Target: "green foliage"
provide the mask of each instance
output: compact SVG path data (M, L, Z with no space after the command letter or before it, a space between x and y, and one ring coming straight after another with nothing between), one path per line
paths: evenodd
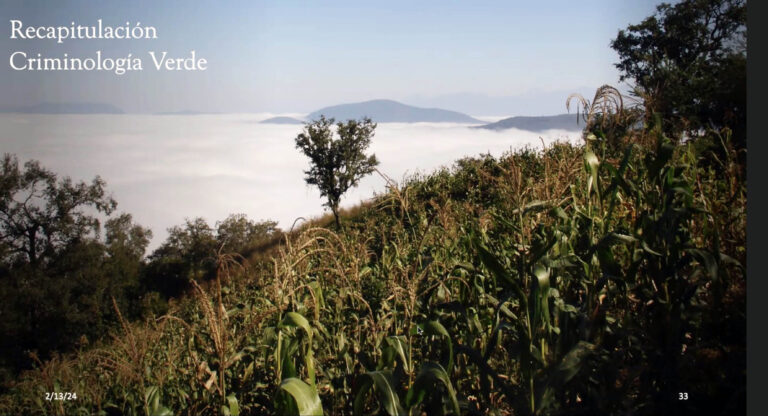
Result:
M322 228L308 228L287 236L272 260L272 268L253 272L224 255L213 256L214 272L207 289L193 283L194 295L170 304L167 316L141 324L120 321L123 328L113 343L41 363L0 399L0 412L16 413L35 408L47 413L110 412L135 415L168 410L176 414L608 414L684 412L743 413L745 369L744 261L746 186L727 134L720 142L727 157L717 166L700 164L697 146L673 143L656 127L642 133L651 147L631 144L617 158L604 141L591 140L583 148L560 143L538 152L527 148L498 159L487 156L464 159L453 168L392 186L338 234ZM78 403L32 404L38 390L78 391ZM681 390L698 400L678 401ZM217 241L212 230L197 234Z
M131 317L140 315L139 310L141 306L132 300L145 295L145 290L141 282L144 269L144 255L152 235L151 230L134 223L131 214L123 214L105 221L105 234L104 249L106 258L103 270L110 280L110 290L105 295L107 300L110 296L116 299L121 309L128 312ZM110 316L113 311L108 307Z
M604 154L614 155L623 151L627 144L636 142L642 135L643 126L641 122L643 113L637 102L629 97L625 97L618 89L609 85L604 85L597 89L594 97L591 101L578 94L572 94L566 101L566 107L570 110L571 101L575 99L582 108L577 108L577 114L584 122L583 138L587 141L597 142L601 143L600 147Z
M169 309L168 299L190 289L190 282L209 280L216 276L221 263L217 261L219 251L244 252L277 233L276 223L271 221L253 222L243 215L233 215L218 223L215 232L202 218L189 221L182 227L172 227L167 241L151 255L149 266L145 263L144 254L152 235L150 230L134 223L129 213L106 218L103 240L99 234L100 222L97 214L111 214L117 203L106 195L105 183L97 177L91 184L73 182L68 178L60 179L34 161L27 162L22 170L15 157L6 154L2 167L0 209L2 261L0 272L3 284L0 288L0 349L2 353L0 360L4 382L12 379L17 372L32 365L29 352L42 359L48 359L55 353L86 347L105 338L123 319L152 318L164 315ZM246 261L241 257L237 265Z
M660 4L655 14L636 24L621 30L610 45L618 52L620 60L615 66L622 72L621 79L634 81L640 95L644 100L649 117L656 113L663 115L665 132L676 136L683 132L696 136L700 129L729 127L734 133L734 143L738 149L746 147L746 0L686 0L674 5Z
M307 384L296 378L288 378L281 383L280 388L288 392L292 397L297 405L298 415L318 416L322 416L323 414L322 404L314 386Z
M167 297L175 297L189 289L191 281L203 281L208 280L214 276L216 269L215 257L219 246L214 230L209 226L203 218L186 219L184 226L175 226L168 229L169 235L165 242L150 255L144 285L151 290L156 291Z
M99 222L97 218L84 212L89 208L101 213L110 214L117 205L113 199L105 195L104 181L97 176L90 185L83 182L75 184L67 177L59 180L57 175L41 167L37 161L28 161L21 170L17 158L6 153L3 158L0 177L0 234L4 250L10 257L3 258L3 262L20 263L28 263L35 267L53 258L58 251L70 244L88 237L90 233L98 232Z
M113 213L117 203L106 194L105 182L96 176L90 184L84 182L74 183L69 177L61 178L35 161L28 161L21 168L16 157L6 154L3 159L0 175L0 244L2 256L0 270L0 314L3 318L0 324L0 365L11 374L31 364L28 352L34 352L42 358L49 358L51 353L85 345L103 336L114 319L108 300L113 295L126 308L136 293L141 258L151 232L132 223L130 215L123 214L106 222L107 239L103 244L99 239L100 222L97 215Z
M225 219L216 223L216 238L220 251L229 253L233 252L242 253L249 249L258 243L270 238L278 232L277 222L268 220L256 222L248 219L245 214L232 214Z
M244 214L232 214L223 220L217 222L214 229L203 218L187 219L184 225L171 227L166 241L149 256L149 262L143 277L142 285L149 291L159 292L165 298L176 297L190 289L190 281L201 282L211 280L217 273L217 256L222 253L234 253L238 255L248 252L256 245L269 239L280 232L275 221L252 221Z
M296 137L296 147L302 151L310 160L310 169L305 171L307 184L314 185L320 190L321 196L327 198L326 206L332 210L337 228L339 227L338 207L342 196L350 188L356 186L360 179L373 172L378 163L375 155L367 156L365 152L369 146L376 126L368 117L361 120L349 120L345 123L341 122L336 124L336 132L338 139L333 138L332 126L335 120L321 116L319 120L306 124L303 132Z
M400 403L400 400L395 389L392 373L389 369L382 371L373 371L365 373L359 377L359 385L358 390L355 396L354 407L354 414L358 415L362 414L366 395L371 388L375 387L379 401L389 416L397 416L405 413Z
M309 226L283 236L271 255L269 267L254 269L238 256L224 254L220 247L230 241L250 241L251 229L264 230L236 216L218 224L216 232L201 220L177 228L153 261L204 266L205 273L185 271L192 294L168 302L165 315L132 324L122 317L117 298L113 304L120 328L112 341L39 362L0 395L0 413L81 413L213 415L222 414L384 414L393 415L518 414L529 415L594 414L744 413L746 340L745 330L746 184L729 131L709 131L718 149L670 140L659 124L632 131L639 141L610 141L598 122L584 145L556 144L541 150L522 149L497 159L489 155L462 159L451 168L389 184L389 190L358 210L357 215L340 232ZM124 219L111 225L109 245L114 252L142 245L141 231ZM79 264L98 265L98 246L76 248L71 263L60 262L61 274ZM34 401L45 391L78 391L78 402ZM678 401L680 391L696 400ZM99 288L83 284L85 293Z

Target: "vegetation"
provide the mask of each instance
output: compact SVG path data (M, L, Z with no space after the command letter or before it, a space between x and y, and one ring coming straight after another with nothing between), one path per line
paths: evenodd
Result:
M741 140L729 123L697 124L702 133L691 140L680 140L678 127L699 123L682 103L720 100L703 89L686 89L681 102L647 88L634 106L613 87L603 86L591 100L573 95L586 124L581 145L558 143L537 151L526 147L496 158L489 155L459 159L452 168L388 183L388 190L346 215L344 228L339 227L339 199L377 160L364 154L376 125L369 120L337 124L340 140L332 140L332 119L307 124L296 145L313 161L306 182L320 186L337 228L329 230L330 218L321 218L284 234L270 221L255 222L233 215L212 227L200 218L170 229L168 240L144 259L149 233L125 214L106 221L106 238L101 241L96 220L81 209L93 206L108 215L116 205L103 194L103 182L73 185L30 162L23 173L13 157L7 155L0 184L2 221L27 227L2 229L2 346L8 372L0 399L0 414L203 415L404 415L743 414L745 410L746 362L746 187ZM668 31L693 2L661 7L656 18ZM41 220L53 224L65 219L62 226L49 226L30 240L28 230ZM66 392L77 394L74 400L48 400ZM718 67L695 61L702 74ZM31 185L40 176L46 192ZM44 201L23 208L30 197Z
M97 176L90 185L84 183L74 184L68 179L58 181L55 174L43 168L35 161L27 162L22 171L15 156L5 154L2 163L2 179L0 199L0 215L4 260L11 263L26 262L35 267L45 263L61 249L72 241L81 239L91 231L98 229L99 223L94 217L83 213L83 208L92 207L97 211L109 214L116 206L116 202L105 195L104 182Z
M296 147L302 151L310 160L311 166L309 170L305 171L307 184L316 185L320 191L322 197L327 198L326 206L332 210L337 229L340 227L338 210L341 197L350 188L356 186L360 179L373 172L378 163L375 155L367 156L365 152L369 145L376 126L368 117L359 121L350 119L346 123L340 122L336 124L336 132L340 138L334 140L332 128L335 120L321 116L320 119L307 124L302 132L296 138Z
M746 0L685 0L673 5L663 3L657 7L656 14L620 32L610 45L621 57L616 66L622 73L621 80L633 81L637 88L637 94L644 98L648 116L659 114L664 120L664 130L674 138L683 133L694 136L711 126L731 129L735 146L740 149L746 147Z
M115 208L116 202L105 195L104 183L98 176L90 183L74 183L67 178L59 180L56 175L33 161L27 162L22 168L15 157L6 154L2 161L0 180L0 285L0 340L2 379L9 379L20 361L26 361L23 350L32 349L45 352L70 348L83 337L92 338L106 329L101 325L102 317L111 312L99 302L99 297L119 285L127 288L132 283L131 269L117 257L107 259L100 256L99 251L113 250L117 254L126 243L142 244L138 241L115 241L130 228L131 219L128 215L107 224L107 231L113 237L108 244L96 247L89 237L99 229L99 222L95 216L87 214L86 210L96 213L111 213ZM106 274L106 270L120 270L119 274ZM50 275L59 275L60 279L50 279Z
M110 329L115 329L123 317L133 320L167 312L167 300L184 294L192 288L192 281L202 282L215 275L215 258L217 251L245 252L280 233L273 221L252 222L242 215L233 215L218 223L214 231L203 219L188 220L184 227L171 227L168 240L145 260L145 253L152 235L151 231L135 223L130 213L110 216L118 204L107 195L105 182L97 176L91 183L75 183L69 178L61 178L32 160L20 167L16 156L4 155L0 180L0 314L0 380L5 384L36 360L47 359L53 354L87 346L104 338ZM102 239L101 223L106 219Z
M734 413L743 409L745 378L745 185L728 132L720 135L727 158L717 167L699 165L695 145L673 143L657 125L638 133L650 146L634 145L612 152L602 137L589 134L583 147L557 143L541 152L524 149L497 159L489 156L459 160L454 168L396 184L350 218L343 234L312 226L287 235L267 264L257 255L247 262L221 253L211 264L212 279L208 285L191 279L192 295L170 303L167 313L132 324L124 319L117 304L110 302L121 323L112 340L40 363L14 383L2 400L1 413L38 413L169 414L393 414L566 414L667 413L672 409ZM211 231L192 220L165 244L191 248ZM78 392L77 401L45 401L45 391ZM203 265L190 253L189 264ZM677 400L683 391L691 400Z

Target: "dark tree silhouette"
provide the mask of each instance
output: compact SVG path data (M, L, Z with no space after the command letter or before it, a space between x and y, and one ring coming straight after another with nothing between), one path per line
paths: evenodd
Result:
M0 240L3 244L4 260L14 262L27 262L34 266L51 257L63 248L86 237L89 233L99 231L99 222L97 218L88 214L88 210L109 215L118 205L113 199L105 194L105 182L97 175L90 184L84 182L74 184L69 177L60 179L52 172L40 166L39 162L33 160L26 162L22 171L15 156L6 153L0 167Z
M635 83L636 91L644 100L649 118L655 113L662 117L668 133L676 136L684 132L694 136L698 131L713 126L717 128L728 127L733 131L734 144L744 148L746 135L746 0L684 0L674 5L664 4L657 6L656 13L639 23L620 31L610 45L619 55L620 61L615 65L621 72L621 81L629 80Z

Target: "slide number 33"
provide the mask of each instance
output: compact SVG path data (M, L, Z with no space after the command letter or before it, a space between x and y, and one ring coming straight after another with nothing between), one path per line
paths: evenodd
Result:
M680 392L678 398L680 400L688 400L688 393L686 392Z

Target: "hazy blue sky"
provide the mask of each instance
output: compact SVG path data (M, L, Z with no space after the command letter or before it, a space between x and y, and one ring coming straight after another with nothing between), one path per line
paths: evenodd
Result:
M618 84L618 73L612 65L618 58L608 45L618 30L651 14L658 2L645 0L629 1L384 1L363 3L359 1L298 2L214 1L66 1L2 0L0 8L4 28L0 44L5 55L0 72L0 106L28 105L43 101L107 102L133 112L177 111L186 109L201 111L238 111L309 112L326 105L380 98L435 104L456 102L457 97L534 96L594 88L605 83ZM158 28L157 40L66 40L61 45L52 40L12 40L10 19L21 19L25 25L93 25L99 17L108 25L140 22ZM16 50L53 57L72 56L93 57L97 49L110 58L124 57L129 53L142 58L145 70L118 76L110 72L52 72L12 71L7 60ZM209 61L206 72L156 72L147 51L167 51L172 56L186 57L192 49Z

